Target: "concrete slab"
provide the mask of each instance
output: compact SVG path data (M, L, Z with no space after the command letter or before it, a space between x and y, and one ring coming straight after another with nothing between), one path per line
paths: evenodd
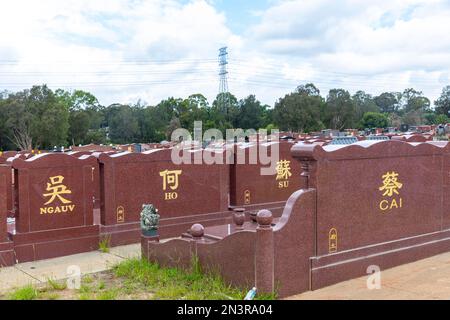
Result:
M141 245L142 244L138 243L137 244L133 244L115 247L110 248L110 252L109 253L125 259L134 258L140 258L141 256Z
M68 268L71 266L77 266L80 268L81 274L86 274L104 271L109 269L114 265L122 261L122 258L112 254L99 252L98 250L93 252L90 252L44 260L32 262L17 264L16 268L43 282L47 281L49 278L55 280L68 278L71 274Z
M25 273L19 270L14 267L5 267L0 269L0 293L2 294L14 288L19 288L27 285L40 283L40 281Z
M131 244L133 245L122 246L111 248L109 253L104 253L99 251L95 251L33 262L21 263L11 267L0 268L0 293L4 293L30 284L46 283L48 279L57 280L65 279L72 275L69 266L78 266L82 275L104 271L110 269L115 265L128 258L140 257L141 251L140 244Z
M402 300L419 299L450 299L450 252L411 263L385 270L381 270L381 289L376 289L368 290L367 283L368 276L361 277L343 282L321 289L289 297L286 299L295 299L304 300L316 299L320 300L329 299L335 300L350 299L360 300L371 299L398 299Z

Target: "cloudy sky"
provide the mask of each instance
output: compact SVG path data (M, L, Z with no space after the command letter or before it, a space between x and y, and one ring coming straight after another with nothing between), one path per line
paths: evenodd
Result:
M3 0L0 12L0 91L5 89L15 91L46 82L51 88L81 89L93 92L104 106L114 102L133 103L140 99L149 104L155 104L168 96L185 97L193 93L204 93L211 102L219 90L217 57L219 48L227 45L229 54L228 77L229 90L239 98L254 93L259 100L270 105L300 84L311 82L316 83L324 97L330 88L346 88L352 93L360 89L373 94L378 94L384 91L401 91L409 86L422 91L432 100L439 96L443 86L450 84L450 0L302 0L292 1L270 0L195 0L189 1L133 0Z

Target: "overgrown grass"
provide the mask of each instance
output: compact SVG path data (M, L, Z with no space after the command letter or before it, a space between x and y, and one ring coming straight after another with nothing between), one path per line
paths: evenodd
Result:
M114 272L117 277L123 277L132 282L141 284L154 293L154 299L171 299L222 300L234 299L241 300L245 297L246 292L225 284L222 278L216 273L203 273L197 259L193 259L191 270L184 270L176 268L162 268L157 264L136 258L127 260L114 267ZM257 295L258 299L274 299L276 295L265 295L261 296Z
M57 281L49 278L47 284L35 286L29 285L16 290L5 296L0 296L0 299L6 298L14 300L30 300L37 299L41 300L68 299L93 300L139 299L202 300L242 300L247 291L227 285L220 276L218 272L204 272L197 259L193 259L190 270L161 267L157 264L150 263L146 260L136 258L126 260L115 266L112 270L100 273L83 276L79 288L74 290L67 288L66 282L61 280ZM275 299L276 295L263 295L257 294L256 299Z
M99 243L99 250L104 253L109 253L110 251L110 237L109 235L102 238Z
M99 300L115 300L119 294L119 289L115 288L107 290L101 292L96 295L96 299Z
M67 287L67 283L64 281L57 281L50 278L48 278L47 281L48 281L48 285L53 289L59 291L65 290Z
M11 300L33 300L38 298L38 291L31 285L27 285L27 286L17 289L10 293L9 298Z

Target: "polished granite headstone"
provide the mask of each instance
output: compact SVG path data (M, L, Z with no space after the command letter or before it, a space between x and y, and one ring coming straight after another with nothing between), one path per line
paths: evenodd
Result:
M78 253L97 249L99 240L99 227L93 224L93 205L94 181L93 170L97 164L96 160L93 156L82 160L66 154L56 153L35 156L27 160L16 159L12 162L12 166L15 171L15 192L16 196L15 231L11 236L13 241L17 262L31 261Z

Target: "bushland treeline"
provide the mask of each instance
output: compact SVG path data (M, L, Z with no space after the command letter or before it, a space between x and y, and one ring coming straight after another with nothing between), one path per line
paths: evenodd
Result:
M135 104L114 104L104 107L93 94L82 90L67 91L60 89L54 91L45 85L34 86L30 89L14 92L3 91L0 95L0 150L11 150L50 149L54 146L65 146L92 143L109 143L158 142L169 139L173 130L180 127L192 130L194 121L203 121L203 129L215 128L222 130L229 128L255 129L264 128L277 128L284 131L309 132L328 128L342 130L346 128L363 128L426 124L437 124L449 122L450 108L450 86L444 87L439 98L432 102L419 91L409 87L402 92L384 92L376 97L361 90L352 95L346 89L331 89L326 96L322 96L318 88L312 83L299 86L293 91L280 98L271 106L263 104L253 95L240 99L229 93L221 94L211 103L200 93L190 95L186 98L170 97L153 106L147 105L139 101Z

